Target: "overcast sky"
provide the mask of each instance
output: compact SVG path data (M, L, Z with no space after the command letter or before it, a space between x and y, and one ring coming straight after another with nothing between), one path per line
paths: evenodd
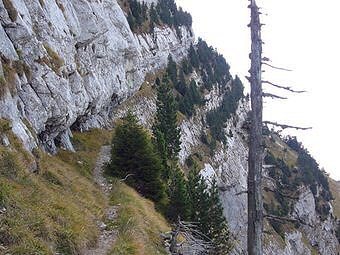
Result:
M307 94L290 95L289 100L282 101L265 99L264 116L265 120L271 120L288 124L314 127L309 131L289 131L289 133L298 137L320 164L335 180L340 180L339 148L340 140L339 130L340 94L339 68L340 52L340 35L339 31L340 21L340 0L326 0L322 1L312 0L258 0L258 4L263 8L262 12L267 15L262 17L262 22L266 24L263 28L264 55L272 60L275 65L293 69L293 72L282 72L265 68L264 79L284 85L294 86L294 88L308 90ZM249 60L248 56L250 49L249 31L247 27L249 20L248 0L211 0L207 1L193 0L176 0L177 4L192 14L194 31L197 37L201 37L223 54L231 66L232 73L244 77L249 69ZM270 87L264 87L266 91L274 92ZM245 84L248 90L250 85Z

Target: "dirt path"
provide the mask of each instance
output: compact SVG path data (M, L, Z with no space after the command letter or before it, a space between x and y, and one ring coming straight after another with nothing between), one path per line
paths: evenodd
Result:
M107 208L106 215L104 222L98 222L99 227L101 232L97 243L97 247L90 250L87 250L82 253L85 255L105 255L109 253L111 249L113 244L117 237L117 231L109 227L113 221L117 218L117 206L111 206ZM93 172L94 180L101 188L108 198L112 187L110 183L109 184L103 174L104 170L104 164L110 160L110 154L111 146L103 146L98 156L95 167Z

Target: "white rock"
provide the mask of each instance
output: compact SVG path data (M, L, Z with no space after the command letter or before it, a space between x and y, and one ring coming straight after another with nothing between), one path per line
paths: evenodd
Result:
M95 127L105 126L112 117L112 111L115 106L126 99L137 91L142 83L146 73L153 72L165 66L167 61L168 54L172 54L174 59L178 61L186 56L187 50L194 39L192 32L183 27L180 30L182 34L182 39L178 38L175 31L168 28L160 29L156 27L154 35L146 34L136 35L131 32L124 13L118 4L116 0L90 1L69 0L60 0L58 6L54 0L45 0L45 5L41 6L38 0L11 0L19 14L16 22L12 23L5 10L0 12L0 17L3 21L0 30L0 51L8 58L12 60L19 59L16 52L20 52L20 56L31 68L31 77L17 77L18 97L0 99L0 118L10 119L13 123L14 131L21 139L28 150L35 147L37 143L34 138L35 134L30 134L24 125L23 118L28 120L40 141L49 152L56 152L55 141L60 142L62 147L72 150L72 146L67 137L68 130L72 126L84 130ZM58 72L54 72L57 68L48 63L59 58L64 63Z

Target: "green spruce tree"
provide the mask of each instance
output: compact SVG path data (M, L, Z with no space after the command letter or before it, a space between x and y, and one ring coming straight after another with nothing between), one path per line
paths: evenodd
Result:
M169 190L169 203L167 211L167 215L169 219L173 222L177 221L178 217L182 220L189 220L191 212L191 204L189 200L189 196L187 188L187 183L183 173L180 169L176 168L172 173Z
M164 75L161 83L157 88L157 109L155 121L153 128L153 132L156 138L157 148L165 146L166 152L167 161L177 162L178 154L180 150L180 130L177 123L177 105L174 98L172 91L172 86L169 80L167 75ZM163 134L160 137L159 133ZM162 137L163 141L159 138Z
M196 51L193 45L191 44L189 51L189 58L191 66L195 68L198 68L200 64L200 61Z
M191 211L191 221L198 223L198 228L204 235L208 236L209 230L210 229L209 224L209 216L208 209L210 205L208 190L208 187L202 176L200 174L197 166L196 165L189 171L188 184L188 190L191 206L192 206Z
M152 144L150 136L138 123L136 117L129 112L116 127L112 143L111 160L108 169L108 173L119 178L125 178L128 174L129 176L126 181L129 185L135 188L141 194L156 201L161 201L164 197L164 188L160 178L162 167L161 161Z
M230 244L229 233L227 222L223 214L223 208L220 202L216 181L213 181L209 187L195 166L189 173L188 188L189 197L191 204L191 221L197 222L198 228L207 238L213 244L213 248L209 254L216 255L228 254L231 246Z
M179 72L179 80L175 83L175 87L178 92L183 96L186 94L187 88L185 77L183 70L182 68Z
M170 79L171 80L173 85L176 86L177 82L177 66L172 57L171 54L169 54L168 59L167 72Z
M219 198L219 193L217 184L215 178L210 185L209 191L210 203L209 212L210 220L209 218L210 225L209 236L211 239L214 247L210 254L214 255L224 255L229 252L231 247L229 230L227 222L223 214L223 208Z

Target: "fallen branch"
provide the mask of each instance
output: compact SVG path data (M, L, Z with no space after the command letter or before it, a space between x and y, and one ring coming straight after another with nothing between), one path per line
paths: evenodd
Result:
M277 88L282 89L295 93L304 93L308 91L302 91L294 90L290 87L281 86L268 81L262 81L262 83L268 84Z
M275 122L267 121L263 121L263 124L267 125L271 125L279 127L282 129L289 129L287 128L291 129L304 130L309 130L313 128L311 127L300 127L283 124L280 124Z
M170 253L174 255L181 254L181 250L186 248L190 250L191 254L206 254L213 248L211 240L197 229L197 225L192 222L184 222L179 219L177 223L173 227L172 231L162 234L161 235L165 242L167 247L169 247ZM183 239L180 243L178 237L180 234Z

